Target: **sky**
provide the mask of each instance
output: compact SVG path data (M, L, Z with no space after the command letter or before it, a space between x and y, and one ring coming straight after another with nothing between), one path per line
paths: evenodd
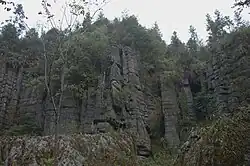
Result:
M104 6L103 11L104 15L108 18L111 19L122 16L122 12L126 11L128 15L133 14L138 17L139 21L143 26L150 27L156 22L157 22L163 35L163 39L169 44L173 31L177 31L177 33L180 39L185 42L187 41L189 37L188 30L190 25L193 25L196 29L198 34L202 39L206 39L207 34L206 29L206 14L212 15L217 8L223 15L225 15L233 17L234 13L233 14L234 9L230 8L233 6L234 0L187 0L180 1L168 0L111 0L108 4ZM29 19L27 20L27 24L31 27L35 27L39 23L44 23L44 18L36 13L42 10L41 0L13 0L17 3L22 3L24 7L24 10ZM48 0L52 6L53 11L56 15L58 19L61 18L62 11L61 5L64 5L67 0ZM8 18L8 14L1 9L0 10L0 21L4 20ZM249 21L249 15L245 12L243 14L243 18ZM93 12L96 8L92 7ZM52 2L56 1L56 3Z

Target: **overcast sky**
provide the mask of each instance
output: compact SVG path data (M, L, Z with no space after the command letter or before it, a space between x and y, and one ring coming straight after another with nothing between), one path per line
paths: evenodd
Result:
M151 27L156 20L163 34L163 36L167 43L169 43L172 34L175 29L182 41L186 41L189 37L188 31L189 25L193 25L197 30L199 36L205 38L207 34L206 31L206 20L205 16L207 13L212 14L217 9L225 15L233 16L233 10L231 7L235 1L233 0L184 0L180 1L168 0L112 0L109 4L105 6L103 11L106 17L110 19L121 16L123 11L128 11L128 14L133 14L137 16L141 24L147 27ZM13 0L23 4L25 12L29 19L27 21L29 26L34 27L42 18L37 13L42 9L40 4L41 0ZM64 4L61 2L65 0L57 0L57 6L52 6L54 11L58 14L61 13L59 9L61 9L58 4ZM7 14L0 8L0 19L1 21L7 18ZM244 13L244 19L249 20L249 15Z

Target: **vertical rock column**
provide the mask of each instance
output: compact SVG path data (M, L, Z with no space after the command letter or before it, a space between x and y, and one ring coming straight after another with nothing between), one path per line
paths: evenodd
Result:
M187 117L190 122L191 122L195 121L196 117L195 113L194 112L193 97L193 95L191 91L189 80L188 77L189 79L189 73L187 72L185 72L184 76L183 85L183 89L185 93L186 97L187 105Z
M1 64L0 82L0 128L3 129L5 124L5 120L7 112L6 113L7 109L6 111L7 103L7 99L5 95L5 89L7 73L7 67L5 63L3 61Z
M5 63L4 62L1 74L0 85L1 89L0 96L0 124L1 129L3 129L13 122L13 116L10 115L14 113L12 112L10 112L10 103L12 99L13 94L16 92L16 81L17 79L15 69L11 68L8 68L7 64Z
M144 102L143 104L144 98L139 78L139 69L136 55L130 48L126 47L124 48L123 49L123 55L122 53L123 61L123 73L125 85L127 88L129 92L127 95L127 102L125 107L128 114L128 122L129 128L128 130L135 136L137 149L137 155L142 156L146 157L150 155L151 148L151 144L150 140L149 135L146 129L146 122L144 121L143 114L144 113L146 108Z
M165 130L165 138L170 148L174 148L178 146L180 142L179 137L177 131L177 117L179 110L180 112L177 102L177 96L174 85L167 77L162 74L160 78L161 86L161 93L162 107L162 111L164 116Z
M225 74L225 59L223 59L224 55L218 54L216 54L212 56L212 58L210 70L209 81L210 86L214 93L214 98L216 102L215 105L216 109L216 113L214 114L220 115L223 113L227 113L229 109L228 108L228 98L230 94L229 83L229 81Z

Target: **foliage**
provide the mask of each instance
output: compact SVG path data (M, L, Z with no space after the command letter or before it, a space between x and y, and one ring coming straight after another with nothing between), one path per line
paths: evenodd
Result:
M203 44L193 26L189 27L190 39L185 43L180 40L176 31L174 31L169 46L164 42L157 22L149 29L140 24L137 17L133 15L109 20L101 12L94 23L92 17L83 7L73 2L70 6L75 15L84 16L84 20L64 29L55 26L47 31L43 31L41 35L33 28L27 28L25 22L25 15L22 5L14 5L14 17L10 18L1 29L0 40L1 56L1 60L6 60L12 68L25 68L26 80L31 88L36 89L43 100L44 105L48 104L51 96L55 98L55 104L59 105L63 91L73 95L74 99L79 102L88 99L90 89L95 90L98 86L99 77L109 66L109 60L105 50L112 45L121 46L128 46L139 53L138 58L141 64L139 68L157 75L162 75L167 78L165 84L171 85L178 93L178 101L181 111L182 119L185 119L187 110L187 100L182 88L182 81L186 72L190 74L189 82L191 87L195 84L207 84L209 80L198 81L201 75L207 72L208 65L214 66L215 62L223 61L221 68L226 69L219 76L228 76L233 90L241 95L236 97L243 103L249 102L250 93L248 84L249 80L245 66L249 66L249 25L243 22L238 14L236 15L238 22L234 22L231 18L222 15L218 10L214 11L214 16L206 15L208 36L207 44ZM235 127L236 122L242 126L246 123L242 117L238 118L229 119L225 118L215 122L201 132L203 140L193 147L194 151L198 149L196 153L191 150L187 153L197 156L200 146L206 148L201 154L209 154L211 158L206 158L210 165L212 160L220 164L225 161L232 162L242 155L241 138L237 137L230 131L229 126L239 136L243 136L243 128ZM194 108L200 120L209 119L216 109L216 101L215 90L210 91L207 87L192 92L194 99ZM28 114L19 124L14 124L5 132L9 135L41 134L41 130ZM107 150L101 164L106 164L107 159L114 164L127 165L136 163L132 155L127 158L111 154ZM163 116L160 111L160 101L156 101L157 109L150 118L154 119L156 123L152 124L153 135L159 137L162 131ZM156 154L153 159L148 159L146 165L172 165L172 157L166 152L162 151ZM122 99L128 98L128 91L125 86L122 91L115 93ZM236 2L235 6L249 6L248 0ZM180 125L190 126L192 124L184 120L179 122ZM221 147L225 156L221 156L215 144ZM230 68L224 64L238 64ZM49 4L44 4L46 13ZM50 12L48 16L54 18ZM0 4L5 2L0 0ZM159 94L156 98L161 98ZM48 82L44 83L45 78ZM238 155L233 156L234 152Z
M142 161L141 161L140 165L143 166L164 166L162 165L167 166L172 166L174 161L173 158L174 157L170 155L168 151L164 150L162 150L160 151L155 153L152 159L152 157L151 157Z
M202 92L198 92L194 97L194 109L195 109L197 113L196 113L199 120L203 120L211 118L210 117L213 113L216 108L215 104L215 100L212 94L207 93L207 91L200 91Z
M182 88L178 95L179 106L182 111L181 114L183 119L184 117L184 120L187 116L188 111L187 98L183 89Z
M197 165L198 163L202 166L209 165L236 165L243 164L244 159L244 154L245 154L248 142L247 141L250 133L249 122L249 107L243 107L238 110L233 117L222 117L221 119L214 121L211 125L201 128L198 135L200 137L198 141L190 145L190 149L183 149L187 150L182 157L178 157L180 162L179 165L185 166L192 165Z
M243 11L244 8L249 8L250 6L250 1L248 0L235 0L235 2L233 6L233 8L236 8L236 11L235 12L239 14Z
M156 110L150 113L148 120L149 118L149 121L151 134L151 138L154 139L158 139L162 137L164 137L164 116L161 109L161 100L158 96L158 98L154 98L153 102L155 106Z

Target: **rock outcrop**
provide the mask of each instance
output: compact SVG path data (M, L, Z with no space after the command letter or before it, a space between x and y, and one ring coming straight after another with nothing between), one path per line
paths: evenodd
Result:
M224 117L220 119L215 121L210 125L206 127L192 131L190 135L188 140L183 145L181 149L182 151L178 157L177 161L175 165L178 166L192 166L197 165L201 166L220 165L228 165L232 166L237 165L249 165L249 161L247 155L249 151L248 146L250 132L249 115L249 107L243 107L238 109L236 114L232 118Z
M176 148L179 144L180 143L179 136L177 130L178 118L177 120L178 115L180 112L177 101L177 94L175 90L175 86L172 81L166 80L168 79L168 77L161 76L161 91L162 109L164 117L165 129L165 136L164 136L170 148Z
M84 165L88 166L111 165L136 165L136 157L132 139L129 135L121 134L116 134L100 134L90 135L88 134L82 135L60 136L59 143L59 147L58 166L64 166L68 165L73 166L80 166ZM52 165L53 163L54 140L52 136L36 137L27 137L0 137L0 164L7 165L14 165L18 166L29 165L35 166Z
M107 63L104 67L102 74L98 76L97 86L89 86L86 90L84 96L80 99L75 98L69 90L64 91L63 101L59 124L59 134L70 134L78 132L91 134L102 133L121 130L130 132L132 135L137 147L138 155L148 157L151 152L151 142L150 138L152 126L151 117L157 113L157 116L164 116L164 124L163 135L171 146L175 147L179 145L179 136L177 128L178 115L180 111L174 86L165 76L160 76L159 72L148 71L143 68L140 62L138 55L128 47L120 47L116 46L108 49ZM14 117L25 117L28 115L35 122L31 126L37 127L34 131L38 131L39 127L40 134L45 135L53 134L55 129L55 114L51 101L44 88L36 88L27 85L29 82L28 77L33 72L30 68L22 66L10 66L7 61L1 60L2 71L0 76L1 98L0 113L1 117L0 121L2 129L5 127L9 130L13 128L21 120L14 122L19 119ZM145 77L149 77L154 80L148 81ZM191 109L192 105L191 96L189 103ZM186 92L189 97L191 92Z
M74 98L70 92L66 91L63 99L62 112L61 110L59 134L68 134L76 132L81 132L93 134L102 132L106 132L119 129L130 131L134 136L139 150L138 153L144 156L148 156L150 152L150 144L148 119L149 111L145 102L147 98L144 93L142 85L140 81L139 70L140 72L138 57L130 48L126 47L121 48L113 47L109 51L109 60L105 70L99 77L98 86L88 88L84 97L80 100ZM35 88L25 86L27 81L26 76L30 69L18 67L8 66L8 63L2 60L1 62L2 70L0 83L1 87L1 101L3 101L0 106L1 121L1 126L8 128L15 124L15 116L20 116L19 112L25 110L35 121L36 125L40 127L44 135L53 134L54 130L55 114L53 110L53 106L46 92L35 91Z
M207 72L208 88L213 94L216 102L217 114L219 115L224 113L231 114L235 108L242 104L247 104L249 96L249 86L247 83L249 79L249 61L250 63L249 57L247 53L249 48L249 44L245 38L249 33L243 34L236 32L234 32L225 41L221 43L220 51L213 50L212 55Z
M213 121L206 128L202 128L199 136L195 137L195 142L190 137L183 147L183 155L180 156L181 165L242 165L249 165L250 158L249 151L250 147L249 136L249 99L250 95L249 90L249 53L249 43L246 37L249 37L249 31L242 30L233 32L218 43L218 46L210 48L212 55L208 65L204 81L208 85L203 90L203 94L206 98L204 105L210 107L207 114Z

